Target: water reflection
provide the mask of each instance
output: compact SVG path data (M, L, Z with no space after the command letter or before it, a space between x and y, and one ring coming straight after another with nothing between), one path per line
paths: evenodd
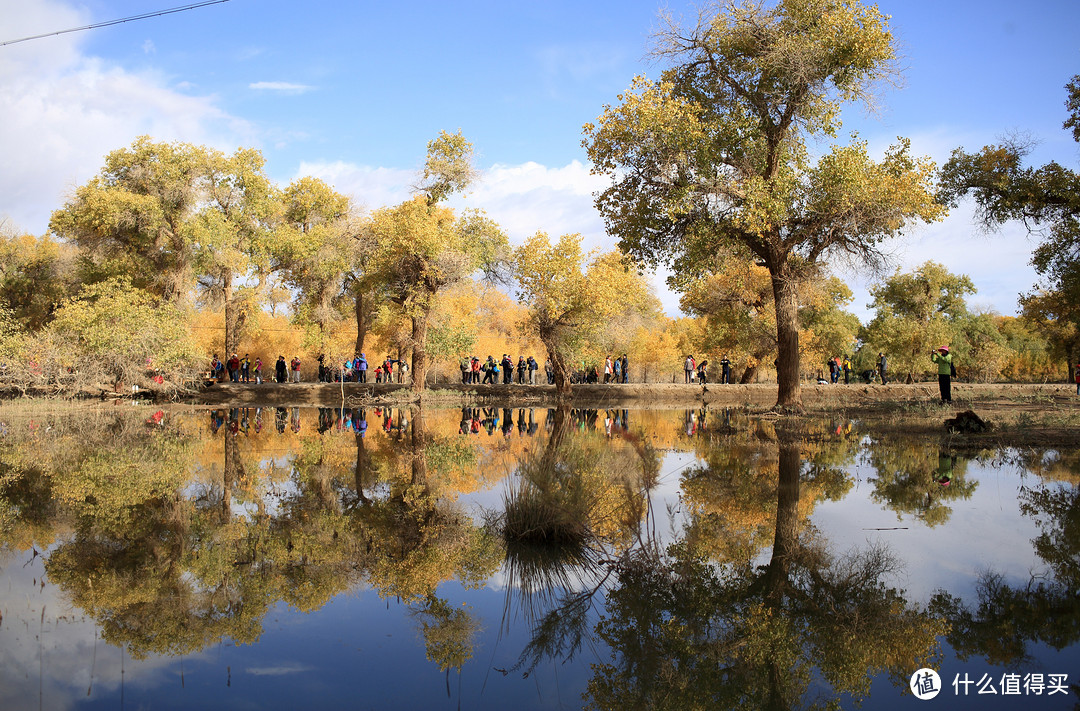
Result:
M5 708L38 706L45 683L29 684L35 664L41 675L67 651L58 641L47 656L41 640L15 633L85 615L94 637L149 665L238 644L256 659L286 608L305 614L287 625L291 648L304 649L314 621L377 595L383 614L394 614L411 629L424 664L401 667L402 680L457 674L456 704L494 707L529 700L546 669L576 670L556 693L596 708L791 708L862 700L873 691L875 708L904 697L874 682L888 677L901 686L918 666L969 660L1048 672L1046 648L1073 659L1080 628L1080 507L1078 453L1021 451L967 452L946 440L913 440L846 418L807 424L746 417L730 410L651 411L469 407L438 412L382 407L305 410L289 408L167 412L83 410L77 416L9 417L0 440L0 551L7 580L24 580L16 571L44 568L22 587L0 594L0 656L12 671L0 673L0 701ZM938 576L917 553L922 540L965 540L976 550L1002 526L1013 532L992 560L949 547L951 577ZM327 689L348 681L317 671L329 662L317 655L300 663ZM87 689L75 690L57 662L53 694L73 701ZM164 705L165 681L148 686L146 705ZM355 648L376 648L373 633L357 626ZM485 696L491 670L506 681L495 698ZM94 699L115 693L115 685L90 683ZM425 698L429 705L447 697L448 679ZM1016 493L1012 510L1001 497L1002 483ZM71 650L76 668L85 663L84 648ZM89 680L102 674L90 661Z
M807 698L815 672L830 688L816 691L823 701L845 695L858 699L868 693L872 676L888 672L899 680L935 658L938 638L948 627L891 585L900 562L883 547L857 548L838 556L829 545L807 520L815 500L845 493L839 462L852 454L850 441L804 448L802 437L760 424L730 444L765 440L769 445L754 447L755 456L747 459L732 447L712 447L706 463L687 476L687 498L693 507L685 539L665 551L645 547L620 561L618 585L608 594L607 613L598 628L612 651L612 661L598 665L587 689L594 708L790 708L813 704L818 698ZM772 548L765 563L753 564L765 546Z

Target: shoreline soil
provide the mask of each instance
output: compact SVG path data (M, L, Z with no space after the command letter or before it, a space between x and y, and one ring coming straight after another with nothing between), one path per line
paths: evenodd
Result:
M554 386L441 384L430 387L418 399L407 386L394 384L324 383L266 383L260 384L222 383L184 395L179 399L190 404L228 406L328 406L386 402L415 402L444 406L475 404L512 407L553 405L558 397ZM709 385L659 384L575 385L570 394L569 404L576 407L664 407L707 404L711 407L733 407L754 410L773 407L776 399L776 384L762 383L746 385ZM803 408L806 413L844 409L867 411L889 411L912 406L940 407L936 381L911 384L868 385L805 385L802 389ZM953 410L981 407L996 410L1003 408L1040 411L1051 406L1080 410L1080 400L1071 384L983 384L953 383Z
M779 418L786 429L803 430L807 437L814 437L807 425L822 418L864 420L876 436L936 436L967 448L998 447L1047 447L1080 448L1080 398L1072 384L990 384L954 383L952 406L940 404L936 381L911 384L867 385L805 385L802 390L803 409L797 413L775 413L776 384L725 385L711 384L703 391L702 386L675 384L577 385L570 392L569 407L592 409L667 409L692 408L729 409L752 417ZM392 384L310 383L222 383L182 394L173 404L202 408L267 407L372 407L385 406L545 408L556 406L557 396L554 386L438 384L416 398L408 386ZM972 410L992 425L986 433L948 434L943 422L966 410ZM18 408L20 402L36 402L35 409L48 411L64 401L11 397L0 401L4 409ZM163 406L167 399L143 391L139 396ZM110 400L131 402L131 395L109 395ZM82 399L87 406L101 397Z

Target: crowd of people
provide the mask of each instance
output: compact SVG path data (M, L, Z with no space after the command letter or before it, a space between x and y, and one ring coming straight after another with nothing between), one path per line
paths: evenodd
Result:
M367 383L370 364L364 353L359 353L352 358L345 360L338 369L329 368L325 366L325 360L324 356L319 355L318 382L350 382ZM381 362L377 362L372 375L374 383L408 383L409 365L403 359L396 359L388 354Z
M523 384L536 385L540 363L532 356L519 355L516 364L509 354L496 361L490 354L484 362L475 356L463 357L459 363L462 384ZM246 353L242 359L235 353L223 363L215 353L211 362L209 374L219 382L263 383L263 362L258 356L253 359ZM363 352L343 362L338 368L327 367L323 355L318 358L318 382L367 382L370 364ZM957 374L947 345L930 351L931 360L938 370L940 393L943 402L951 402L951 379ZM409 367L404 360L387 355L374 369L374 383L407 383ZM819 373L819 384L837 384L842 376L844 384L849 384L855 373L849 356L828 357L825 364L829 372L828 380ZM618 357L606 356L603 366L603 384L629 383L629 363L627 354ZM288 363L283 355L279 355L274 367L274 380L279 383L301 382L301 360L296 355ZM697 362L694 356L687 354L684 361L684 383L705 385L708 381L708 360ZM877 382L887 384L887 357L880 351L874 368L863 371L857 375L865 383ZM583 365L570 373L570 383L599 383L601 377L598 366ZM720 362L719 384L732 383L731 362L725 354ZM554 368L548 359L544 364L544 378L549 386L555 383ZM1076 367L1077 394L1080 395L1080 363Z
M826 367L830 373L827 381L819 375L818 379L820 384L828 383L837 384L842 376L844 384L850 384L852 377L857 376L849 356L832 356L826 360ZM879 352L874 367L858 372L857 377L864 383L880 382L887 385L887 358L883 352Z
M263 384L264 380L262 375L263 363L260 357L251 358L247 353L242 359L235 353L224 363L215 353L210 364L209 376L220 382L247 383ZM369 363L365 354L361 353L343 362L339 368L327 367L325 356L319 355L317 382L368 382ZM407 383L409 368L407 362L388 356L376 366L373 375L375 383ZM277 383L301 382L301 359L296 355L289 362L280 354L275 364L273 378Z
M516 364L508 354L503 354L501 359L497 361L490 354L483 363L477 356L469 356L462 358L459 365L462 384L513 384L516 371L517 383L535 385L540 363L531 355L526 357L520 354ZM545 376L548 384L554 384L554 368L548 360L545 364Z
M262 384L264 381L262 376L263 362L259 356L252 360L249 354L245 354L242 359L235 353L223 363L215 353L210 365L210 376L219 382L237 382ZM292 382L300 382L300 370L301 362L298 356L294 356L291 363L287 363L283 355L279 355L274 370L274 379L279 383Z

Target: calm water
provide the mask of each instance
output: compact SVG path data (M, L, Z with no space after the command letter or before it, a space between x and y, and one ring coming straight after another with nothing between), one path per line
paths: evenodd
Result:
M1049 451L966 451L943 442L883 436L871 421L813 421L794 433L780 423L718 411L438 410L166 410L129 406L33 414L5 404L0 418L0 709L139 708L571 709L706 708L923 708L907 686L917 668L938 671L941 708L1074 708L1080 628L1080 453Z

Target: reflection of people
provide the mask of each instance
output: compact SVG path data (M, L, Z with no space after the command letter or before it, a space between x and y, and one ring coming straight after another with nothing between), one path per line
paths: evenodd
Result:
M949 486L953 478L953 456L942 450L939 454L938 470L935 476L935 481L942 486Z
M938 365L938 375L940 396L943 403L951 403L951 378L953 370L953 360L951 355L947 346L942 346L935 351L931 352L931 360Z

